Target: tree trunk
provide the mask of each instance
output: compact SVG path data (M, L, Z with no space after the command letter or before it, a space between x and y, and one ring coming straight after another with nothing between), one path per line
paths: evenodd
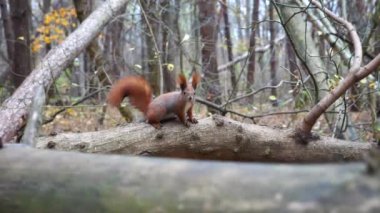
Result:
M12 66L13 64L13 79L15 87L19 87L24 80L30 73L32 68L31 64L30 45L30 36L29 31L31 24L31 11L30 4L29 0L9 0L10 13L12 22L13 34L13 52L14 56Z
M379 208L378 202L380 185L378 176L363 175L365 164L331 165L288 165L225 163L206 161L173 160L162 158L156 158L96 155L79 153L55 152L8 145L0 151L0 194L0 212L159 212L378 212Z
M159 60L160 54L160 50L158 49L159 45L157 40L159 31L159 24L158 11L156 10L156 6L157 2L152 0L143 0L139 2L141 3L142 17L145 34L145 38L147 54L147 61L149 73L149 82L152 88L153 93L156 95L160 95L160 88L164 85L160 85L160 65Z
M326 79L325 72L325 66L321 59L317 57L308 57L311 56L315 56L319 54L319 52L314 41L311 36L310 31L307 30L305 22L306 21L299 12L299 9L294 8L283 5L276 5L276 8L281 21L290 41L292 44L296 54L306 69L307 73L311 78L313 94L313 102L315 103L326 94L329 89L325 80ZM298 6L295 0L289 1L285 1L279 2ZM313 73L318 73L317 75Z
M121 16L111 22L107 27L105 31L105 41L104 47L103 56L102 56L108 65L109 70L105 70L108 75L112 77L110 79L115 80L119 78L123 72L127 71L124 59L124 53L123 55L125 41L124 40L124 20L123 16ZM125 13L126 6L122 9L122 13ZM100 48L97 44L99 50L95 51L99 54Z
M176 72L175 53L176 49L174 40L179 39L173 33L175 30L175 23L178 19L176 21L174 17L180 8L176 9L172 2L168 0L162 0L161 3L162 12L161 19L163 23L162 28L162 62L164 66L163 69L164 85L164 92L168 92L176 90ZM173 67L169 66L170 63ZM182 70L179 71L182 72Z
M299 71L298 69L297 62L297 61L291 41L288 40L290 39L286 39L286 51L288 64L290 72L290 80L291 82L295 82L299 79L300 73L300 69ZM291 84L292 94L295 99L300 89L300 86L297 87L296 84ZM298 71L297 73L297 69Z
M273 162L291 162L295 163L308 162L328 162L362 160L364 153L372 147L371 143L363 143L344 141L323 137L306 145L298 144L293 136L293 132L288 130L276 130L261 126L245 124L216 115L202 120L197 124L187 128L177 122L165 123L162 129L158 130L145 123L134 123L125 127L94 132L61 134L56 136L42 137L37 144L37 148L46 148L58 150L104 153L110 153L159 156L201 159Z
M227 49L228 62L232 62L234 58L233 55L232 48L233 48L230 30L230 25L227 6L227 2L228 1L224 0L222 2L222 8L224 23L224 32L225 42ZM234 67L233 65L229 67L229 69L231 77L231 82L232 88L235 88L237 83L237 81Z
M277 65L276 46L275 47L276 30L274 24L274 10L273 5L274 4L270 3L269 10L269 19L273 21L269 21L270 41L271 50L270 69L270 80L271 86L275 86L278 84L276 75L277 71ZM274 106L278 106L277 88L272 88L271 91L271 95L275 97L275 99L271 99L272 101L272 105Z
M221 89L219 79L219 74L217 68L217 56L216 52L217 34L216 28L217 24L216 7L216 0L198 0L199 17L201 41L203 45L201 50L202 54L202 71L204 75L203 81L205 85L207 95L206 93L207 100L213 102L217 104L221 104ZM211 108L209 111L213 111Z
M12 78L13 81L13 68L14 48L13 42L14 40L14 34L11 20L9 12L7 8L7 0L0 0L0 9L3 26L3 29L5 38L5 42L7 49L8 65L9 65L6 76L4 74L5 79L1 79L4 80L4 85L8 78Z
M111 65L106 59L103 54L98 54L101 52L101 48L96 40L92 40L86 49L86 53L88 54L88 59L89 65L91 71L90 76L91 76L89 88L90 93L94 91L100 85L111 85L110 79L106 76L111 72ZM93 7L93 1L81 0L75 0L74 4L77 14L78 19L81 23L92 13Z
M249 46L249 54L247 76L247 83L246 87L248 91L252 90L252 88L254 84L255 79L254 78L255 72L256 54L255 50L256 42L256 34L258 28L259 8L260 0L254 0L253 11L252 9L251 27L251 32ZM250 104L252 104L253 100L253 96L251 96L247 99Z
M41 61L38 65L11 97L4 101L0 110L0 119L2 123L0 126L0 141L5 142L10 141L24 124L32 98L35 96L36 88L40 85L44 85L45 92L57 77L61 74L62 70L69 65L76 56L98 35L103 28L111 19L113 17L118 14L128 0L111 0L104 3L96 10L72 33L58 46L50 51Z
M241 0L235 0L235 4L236 6L235 10L237 10L236 15L235 13L237 28L238 42L243 42L244 40L243 34L243 30L241 22L242 18L242 13Z

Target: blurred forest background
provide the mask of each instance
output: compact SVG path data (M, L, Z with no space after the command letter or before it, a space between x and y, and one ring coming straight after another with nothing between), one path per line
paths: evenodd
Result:
M196 118L206 117L209 112L220 112L240 121L280 128L294 127L297 121L322 97L334 88L346 76L353 56L351 43L346 30L313 6L307 0L287 1L240 0L196 0L131 0L125 5L124 12L115 18L90 45L71 64L49 90L47 104L44 108L44 119L43 134L54 134L66 131L82 132L108 128L125 122L119 112L108 109L105 102L107 92L112 84L122 76L139 74L148 79L156 95L176 89L176 76L181 72L188 76L194 71L201 72L203 79L198 94L200 103L195 109ZM13 93L25 78L50 50L61 43L103 0L0 0L1 17L0 28L0 101L2 102ZM373 141L380 135L380 125L377 121L380 105L378 84L379 77L377 72L358 83L325 114L314 127L314 131L326 135L352 140ZM380 2L375 0L332 0L322 2L325 7L352 23L356 28L363 44L364 64L380 52ZM287 23L288 17L295 19L297 24L288 26L286 31L283 26ZM297 3L297 7L287 7L288 2Z

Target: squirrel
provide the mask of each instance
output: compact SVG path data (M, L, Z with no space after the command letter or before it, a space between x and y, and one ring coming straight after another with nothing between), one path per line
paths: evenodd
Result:
M201 79L200 73L193 72L191 84L188 84L186 77L182 74L179 75L177 81L180 87L181 91L175 91L166 93L159 96L152 100L152 90L148 82L143 78L139 76L128 76L121 79L114 84L108 95L107 100L110 105L115 107L119 107L124 98L128 97L131 104L143 113L148 123L157 129L161 128L161 121L171 114L175 114L186 127L190 127L190 123L199 123L193 116L192 110L195 100L195 90Z

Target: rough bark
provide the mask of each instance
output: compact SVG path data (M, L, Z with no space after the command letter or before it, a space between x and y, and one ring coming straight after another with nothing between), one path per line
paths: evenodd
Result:
M328 162L360 160L366 152L372 147L371 143L354 142L344 141L323 137L306 145L296 143L292 132L288 130L277 130L266 127L241 123L221 116L215 116L200 120L198 124L187 128L177 122L164 123L163 127L160 131L144 123L136 123L114 129L84 133L68 133L40 138L37 144L38 148L96 153L112 153L142 155L221 160L252 161L283 162Z
M110 0L107 1L90 15L79 27L62 42L62 44L53 49L43 58L39 64L16 91L13 95L4 102L0 110L0 119L2 123L0 126L0 137L1 141L6 142L10 141L16 134L19 129L23 126L31 101L35 94L38 85L43 85L45 90L46 91L57 77L58 77L64 68L68 66L71 62L98 34L101 30L111 19L115 15L120 11L127 0Z
M174 160L162 158L153 158L97 155L39 150L9 145L0 150L0 204L0 212L126 212L195 212L378 212L380 191L379 177L363 175L364 164L332 165L288 165L225 163L205 161Z
M216 6L216 0L198 0L199 17L201 41L203 46L201 50L202 56L202 72L204 75L203 81L204 83L203 85L206 89L206 95L208 100L215 103L220 104L221 102L221 89L219 79L219 74L217 68L217 56L216 52L217 34L216 25L217 27ZM210 108L209 111L213 111Z
M32 67L31 63L30 46L30 35L29 31L31 24L31 9L29 0L10 0L9 3L10 13L12 22L13 34L14 37L12 42L13 46L13 66L12 70L14 86L17 88L24 80L28 76L31 71Z

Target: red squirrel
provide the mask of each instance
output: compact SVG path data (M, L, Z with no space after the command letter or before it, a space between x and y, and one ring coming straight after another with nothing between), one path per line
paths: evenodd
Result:
M192 83L188 85L186 77L182 74L179 75L178 80L178 84L180 85L181 91L175 91L163 94L152 100L152 89L146 80L139 76L131 76L125 77L116 82L110 91L107 98L110 105L117 107L119 107L122 101L126 97L128 97L131 104L142 112L149 124L158 129L161 125L160 121L161 121L168 116L166 115L175 114L186 127L189 127L190 123L199 123L193 116L192 110L195 100L195 90L201 79L199 73L195 72L192 76Z

